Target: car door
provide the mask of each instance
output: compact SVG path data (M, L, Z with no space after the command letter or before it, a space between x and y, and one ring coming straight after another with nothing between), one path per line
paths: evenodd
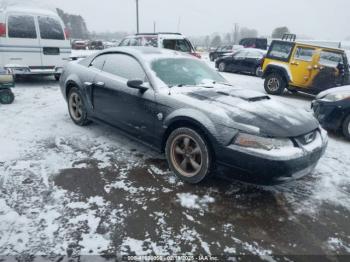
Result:
M243 50L241 51L239 51L233 55L232 60L232 65L231 67L233 71L243 71L243 60L244 60L247 53L247 51Z
M6 19L7 32L7 36L2 38L2 42L0 50L3 56L3 62L4 66L15 67L13 68L26 67L30 67L41 66L41 60L39 38L36 28L35 17L32 15L16 13L9 13Z
M93 88L93 98L94 110L98 118L120 128L121 129L144 141L152 143L154 136L154 123L156 116L155 96L154 91L148 82L147 77L140 63L133 57L129 55L120 53L107 54L105 63L101 72L95 77ZM148 91L142 92L140 90L131 88L127 86L127 80L143 80L145 85L149 87Z
M41 15L37 17L38 21L38 25L40 34L40 40L42 63L43 68L48 68L53 69L57 67L59 68L64 66L64 64L68 61L71 54L71 50L70 41L66 37L64 30L63 24L58 18Z
M246 55L245 59L242 62L242 67L244 72L248 72L255 73L256 69L259 65L259 62L262 58L262 54L259 52L255 50L249 50Z
M290 67L293 81L293 85L303 88L308 86L311 80L312 81L314 73L316 73L315 63L314 58L315 52L316 54L316 49L311 47L296 46L290 63Z

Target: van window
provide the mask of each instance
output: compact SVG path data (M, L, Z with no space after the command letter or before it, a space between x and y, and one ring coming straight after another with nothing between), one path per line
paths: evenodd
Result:
M60 22L56 19L49 17L39 17L38 19L41 39L58 40L65 40L65 36Z
M165 49L169 49L184 52L188 52L188 53L192 51L192 49L189 43L186 39L164 39L163 42L163 46Z
M23 15L10 15L8 19L8 37L13 38L19 38L36 39L37 37L35 25L34 18L33 16Z

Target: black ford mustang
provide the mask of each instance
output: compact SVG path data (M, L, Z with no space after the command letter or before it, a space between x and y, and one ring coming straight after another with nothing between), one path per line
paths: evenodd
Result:
M149 47L121 47L105 50L78 62L71 62L65 68L60 80L63 96L67 101L71 119L78 125L86 125L91 120L100 121L114 126L144 143L160 151L165 151L170 168L182 179L191 183L198 183L208 176L216 165L229 167L232 173L238 172L251 176L258 176L263 183L280 182L300 177L311 172L324 152L327 144L327 135L312 114L280 103L263 94L232 87L221 75L201 61L190 56L173 51L157 49Z

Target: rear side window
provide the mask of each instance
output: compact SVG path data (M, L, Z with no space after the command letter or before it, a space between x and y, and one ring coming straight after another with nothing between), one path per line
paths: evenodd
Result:
M8 37L13 38L21 38L32 39L36 39L37 37L35 25L34 18L33 16L23 15L10 15L8 19Z
M65 40L63 29L60 22L56 19L49 17L40 17L38 18L40 33L40 35L42 39L55 40Z
M189 43L186 39L164 39L163 42L163 47L166 49L176 50L177 51L190 53L192 50L192 49Z
M268 57L281 60L284 61L288 61L292 51L294 44L289 42L273 42L270 48L269 52Z
M108 54L107 57L103 70L104 71L109 73L123 78L129 80L134 80L136 79L146 81L146 77L145 73L143 69L137 60L132 57L128 55L120 54Z
M329 51L321 51L320 56L320 61L319 63L324 66L331 67L339 67L337 66L341 63L344 63L343 59L343 55L341 53L337 53Z
M102 70L103 67L106 59L106 55L101 55L97 57L91 62L90 67L97 68L95 69Z
M294 56L295 59L298 60L306 61L311 62L314 54L315 53L315 49L311 48L298 47Z

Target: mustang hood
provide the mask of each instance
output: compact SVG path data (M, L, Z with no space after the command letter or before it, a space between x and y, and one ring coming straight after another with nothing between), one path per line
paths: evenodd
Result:
M198 106L201 110L206 111L211 115L219 117L223 119L230 119L222 124L245 131L249 131L254 130L263 135L275 137L295 137L306 134L314 130L319 126L318 122L311 113L303 109L299 109L277 101L262 93L242 89L230 88L197 88L181 94L186 96L190 101L191 105Z

